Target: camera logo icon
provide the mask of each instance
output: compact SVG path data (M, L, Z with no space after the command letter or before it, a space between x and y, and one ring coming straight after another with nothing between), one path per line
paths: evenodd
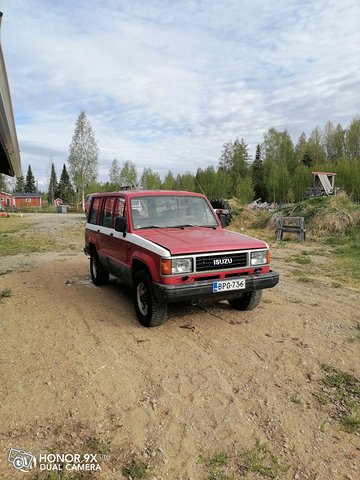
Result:
M28 472L36 466L36 457L30 452L26 452L25 450L19 449L11 448L8 455L8 460L13 466L15 468L20 471L24 472Z

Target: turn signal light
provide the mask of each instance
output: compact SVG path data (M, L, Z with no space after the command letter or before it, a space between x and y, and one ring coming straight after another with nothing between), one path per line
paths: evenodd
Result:
M164 275L171 275L172 273L172 263L170 259L162 259L161 262L161 273Z

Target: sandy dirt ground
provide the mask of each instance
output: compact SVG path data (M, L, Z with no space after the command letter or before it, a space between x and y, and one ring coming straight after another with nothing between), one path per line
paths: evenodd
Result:
M274 269L281 273L278 287L264 292L262 304L252 312L236 312L226 303L204 306L172 306L168 321L158 328L146 329L138 324L128 289L113 278L104 288L92 285L89 274L89 261L82 252L84 218L80 215L38 215L24 219L33 225L28 231L47 232L65 245L60 252L0 257L0 291L10 290L11 294L0 302L1 348L0 398L1 406L0 442L0 478L72 478L69 472L51 477L37 467L25 474L16 470L8 460L9 449L16 448L38 455L48 453L96 453L101 469L79 478L126 479L124 467L141 461L150 468L139 478L184 480L242 478L250 479L275 478L249 468L249 452L260 451L263 444L273 456L273 462L282 466L278 473L279 479L334 479L355 480L360 478L360 433L347 433L342 427L333 404L318 401L324 389L322 363L360 377L360 340L353 341L354 325L360 321L360 294L356 284L336 284L341 272L333 278L320 272L328 262L326 248L312 255L310 264L302 265L289 261L289 256L316 250L310 242L300 246L295 240L280 246L272 245ZM210 476L210 459L221 452L227 452L229 476ZM312 281L300 281L293 271L302 269L315 276Z

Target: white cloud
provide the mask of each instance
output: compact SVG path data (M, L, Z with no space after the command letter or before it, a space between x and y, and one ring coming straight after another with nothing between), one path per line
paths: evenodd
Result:
M52 154L59 172L66 158L78 113L84 109L91 120L100 149L99 170L104 181L113 158L135 161L140 174L145 165L164 175L169 168L176 173L217 163L224 142L243 137L249 145L252 154L268 128L287 129L295 142L302 131L309 133L317 125L323 125L328 120L345 125L359 112L359 54L360 34L358 28L360 3L349 0L340 2L280 0L276 2L226 0L220 1L147 1L119 2L115 0L54 2L43 0L14 0L0 5L3 12L2 41L11 89L24 170L30 162L35 176L46 178L44 167Z

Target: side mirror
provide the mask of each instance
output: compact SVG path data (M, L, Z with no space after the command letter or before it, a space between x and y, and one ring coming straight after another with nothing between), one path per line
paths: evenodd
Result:
M226 227L228 225L227 221L227 217L226 215L221 213L222 214L218 214L219 219L222 227Z
M117 217L115 220L115 231L120 232L122 232L124 237L126 234L127 224L126 217Z

